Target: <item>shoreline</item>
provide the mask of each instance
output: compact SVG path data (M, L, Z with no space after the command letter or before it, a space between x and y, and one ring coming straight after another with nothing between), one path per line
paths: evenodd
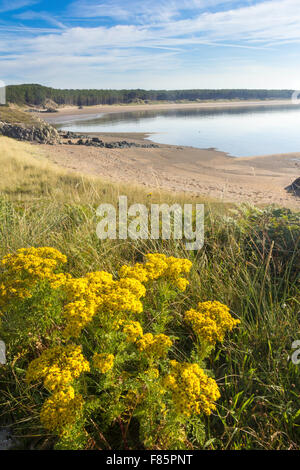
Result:
M290 106L296 106L291 100L260 100L256 101L214 101L198 103L191 102L187 103L140 104L124 105L103 105L87 106L80 109L76 106L65 106L57 109L57 113L34 113L40 118L54 126L68 123L79 120L81 121L90 120L108 114L113 114L123 112L131 112L153 110L192 109L217 109L254 107L258 106L262 107L275 106L273 107ZM110 137L112 142L121 139L125 139L131 141L140 143L151 142L160 146L191 148L208 151L213 151L221 153L231 159L239 158L238 159L262 157L269 157L269 154L257 155L252 155L245 157L232 155L228 152L212 147L207 148L203 147L197 147L186 145L166 144L155 141L156 132L114 132L110 131L104 132L90 131L78 132L77 133L88 137L100 137L107 141L106 137ZM293 152L288 152L280 155L292 155ZM62 127L59 131L65 131Z
M217 101L197 103L192 102L188 103L174 103L129 105L103 105L87 106L80 109L76 106L62 107L57 109L57 113L49 113L45 112L39 113L34 113L51 124L63 124L61 123L77 120L80 116L80 120L91 119L91 116L96 116L99 114L108 114L126 112L144 111L151 110L194 109L219 109L244 107L267 106L296 106L291 100L271 100L267 101L261 100L256 101Z
M244 202L260 205L276 204L283 207L300 208L300 199L286 192L284 188L289 185L300 175L300 152L285 154L279 154L236 158L224 152L212 148L200 149L195 147L163 144L158 143L156 148L126 148L115 149L91 147L83 145L64 145L46 146L48 159L59 166L84 175L98 176L110 182L136 184L154 190L166 190L206 196L225 202L239 203ZM97 112L117 113L147 109L170 109L192 107L228 107L286 105L285 101L268 102L208 103L156 105L90 107L88 115L86 109L65 108L46 119L43 113L41 117L50 123L59 118L66 120L70 115L74 119L85 115L87 119ZM146 138L153 133L82 132L81 135L100 137L105 142L123 140L139 143L150 141Z

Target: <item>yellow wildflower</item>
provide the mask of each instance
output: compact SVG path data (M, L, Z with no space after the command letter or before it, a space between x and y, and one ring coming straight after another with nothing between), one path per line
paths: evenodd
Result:
M122 266L119 272L120 277L122 278L126 277L138 280L142 283L146 283L150 280L155 280L160 278L164 278L172 281L177 288L184 291L189 283L185 278L181 277L183 273L186 274L190 271L192 264L189 260L172 257L167 257L166 255L157 253L154 254L150 253L145 256L146 261L144 264L136 263L132 268L126 265Z
M147 282L149 279L147 271L144 266L144 265L140 263L137 263L132 267L125 265L120 268L119 273L120 278L130 278L135 279L143 283Z
M137 348L138 346L139 351L144 352L149 356L163 357L167 354L168 350L172 345L172 341L167 335L161 334L154 335L151 333L145 333L137 343Z
M82 354L81 347L79 346L70 344L66 346L58 346L44 351L41 356L30 363L26 375L26 380L30 382L42 379L44 380L44 386L49 390L55 390L64 387L80 376L84 372L89 372L89 364Z
M82 330L88 323L92 321L94 316L103 314L108 315L127 313L141 313L143 309L140 299L145 295L146 289L138 280L130 278L123 278L118 281L114 281L111 274L101 271L102 272L89 273L85 278L67 280L66 287L69 303L65 306L63 314L67 321L66 329L64 333L66 337L72 336L78 337Z
M219 399L220 393L215 380L207 376L203 370L197 364L179 363L176 361L170 361L172 369L170 374L165 377L164 384L167 390L171 392L172 398L176 412L188 416L195 414L199 414L202 412L208 415L216 408L215 401Z
M31 292L33 288L38 281L47 280L53 288L57 288L64 284L69 275L55 273L56 269L62 264L66 263L67 259L65 255L61 254L58 250L50 247L45 247L35 248L21 248L14 254L8 254L0 261L5 270L2 276L3 281L0 285L0 301L4 303L15 297L22 299L31 297Z
M209 301L207 302L203 302L198 304L197 310L193 309L187 311L184 318L186 322L190 324L193 330L198 337L206 342L214 345L218 341L223 342L226 331L230 331L240 323L240 321L235 319L230 315L228 307L217 301Z
M142 327L139 322L135 321L132 321L125 323L123 327L123 331L126 335L126 341L132 343L136 342L138 338L143 336L143 331Z
M93 358L93 362L94 366L98 369L104 374L108 372L113 367L114 363L114 356L113 354L101 353L95 353Z
M66 427L74 423L78 418L83 408L83 399L81 395L75 395L74 388L70 386L62 390L59 390L45 401L42 407L40 415L41 422L45 428L51 431L57 431L58 433L62 433Z

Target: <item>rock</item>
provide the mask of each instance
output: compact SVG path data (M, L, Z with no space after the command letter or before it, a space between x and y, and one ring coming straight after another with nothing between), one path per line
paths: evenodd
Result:
M42 121L37 121L37 123L33 125L17 124L12 124L4 122L0 122L0 135L2 135L13 138L23 141L28 141L37 142L43 144L54 144L60 142L60 137L56 129L49 124L45 123Z
M59 111L57 109L50 107L48 108L47 108L45 112L50 113L56 113Z
M117 149L134 147L139 148L157 148L160 146L152 143L139 143L123 141L103 142L100 138L96 137L89 137L82 135L69 131L68 132L64 131L58 131L59 135L62 139L68 139L68 145L75 145L73 144L80 145L91 146L101 148L108 148L112 149L117 148ZM77 139L77 141L73 140Z
M298 177L293 183L285 188L286 191L295 195L300 196L300 177Z
M137 148L158 148L159 146L155 144L150 143L148 144L143 144L132 142L122 141L108 142L104 143L101 139L95 137L95 138L83 140L82 138L78 139L76 143L77 145L81 145L105 148L115 149L136 147ZM71 137L75 138L75 134ZM73 142L69 141L68 143L70 144ZM65 135L62 136L65 138Z

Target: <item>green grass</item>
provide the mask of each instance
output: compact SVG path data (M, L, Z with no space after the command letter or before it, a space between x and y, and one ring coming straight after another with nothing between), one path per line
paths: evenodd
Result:
M290 359L292 342L300 338L299 317L300 306L299 285L299 217L291 212L271 208L263 212L245 206L232 213L232 206L190 196L156 192L150 196L143 189L109 184L97 179L85 178L62 171L50 165L39 148L0 137L0 159L3 176L0 181L0 256L27 246L53 246L68 256L68 269L74 276L95 270L106 270L115 274L120 265L134 262L150 251L190 258L193 263L190 286L186 293L186 302L194 307L198 301L217 300L228 305L241 322L240 328L231 334L225 342L217 347L211 357L209 367L214 373L222 394L216 412L206 420L206 449L300 449L300 415L299 411L300 365L293 364ZM181 242L156 240L140 241L98 240L95 232L97 221L94 209L102 202L116 203L119 194L128 195L129 203L174 202L204 202L206 211L204 248L198 252L187 252ZM8 376L3 375L0 396L0 421L13 423L13 432L18 436L22 446L27 448L29 444L39 448L51 445L41 429L36 427L37 409L33 407L29 394L18 374L17 357Z

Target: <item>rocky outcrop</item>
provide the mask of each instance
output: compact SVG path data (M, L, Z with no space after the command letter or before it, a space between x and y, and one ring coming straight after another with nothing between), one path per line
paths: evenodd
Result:
M132 142L124 141L104 142L101 140L97 138L93 138L91 139L80 139L74 144L79 145L91 146L96 147L109 148L113 149L114 148L129 148L133 147L146 148L158 148L159 146L155 144L150 143L148 144L143 144ZM72 144L72 140L67 143Z
M289 193L293 193L295 195L300 196L300 177L298 177L293 183L285 188Z
M159 145L152 143L141 143L135 142L121 141L105 142L98 138L99 137L86 138L82 135L76 134L72 132L67 132L60 131L60 136L64 139L68 139L67 142L70 145L81 145L97 147L104 148L114 148L118 149L123 148L129 148L133 147L142 148L158 148Z
M9 137L14 138L18 140L35 142L43 144L54 144L60 142L60 137L56 129L50 125L41 121L31 125L26 125L21 123L15 124L8 123L0 121L0 134Z

